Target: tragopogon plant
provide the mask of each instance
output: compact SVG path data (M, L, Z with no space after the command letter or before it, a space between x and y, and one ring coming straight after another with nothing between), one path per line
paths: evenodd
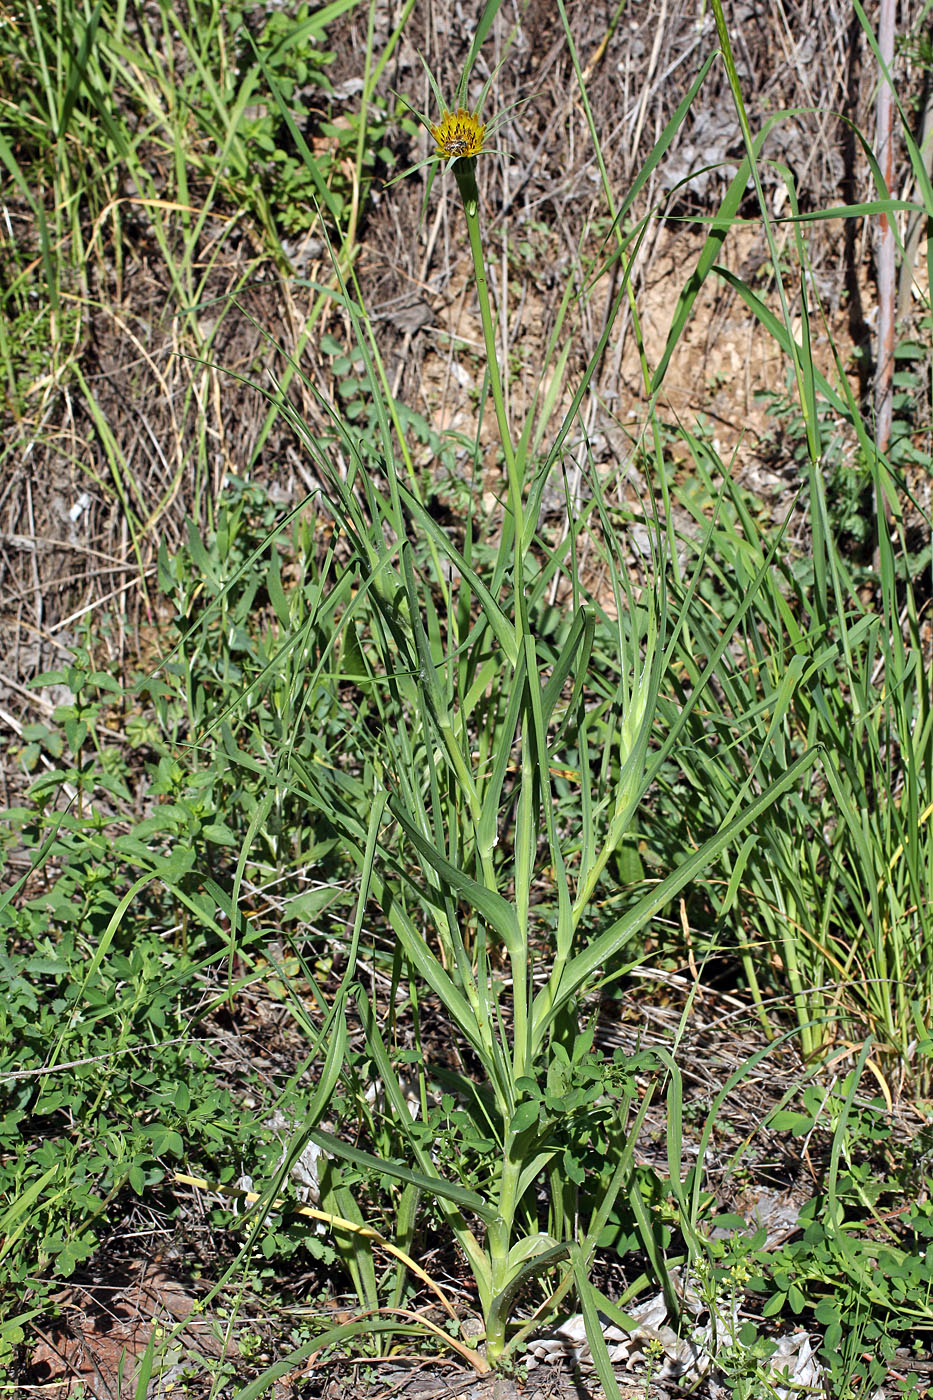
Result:
M451 163L466 220L485 348L485 374L496 412L506 483L504 514L483 528L499 538L491 550L468 517L461 548L436 523L386 458L387 486L406 508L392 557L379 566L397 579L397 587L375 586L370 555L362 554L354 631L378 724L367 737L365 772L333 779L324 764L305 774L308 796L344 831L371 892L396 936L399 976L407 975L415 1007L429 995L441 1006L452 1037L450 1061L418 1068L419 1123L382 1027L376 998L359 987L357 998L369 1052L382 1084L397 1155L378 1158L317 1129L310 1136L331 1155L388 1175L430 1198L469 1262L483 1313L487 1362L501 1363L534 1322L510 1325L533 1280L546 1280L539 1316L576 1285L597 1356L602 1347L588 1267L615 1200L629 1183L634 1143L648 1100L628 1065L617 1066L614 1097L592 1090L590 1039L579 1025L579 1000L658 910L723 851L813 760L808 754L619 918L604 917L593 903L610 856L625 839L662 756L651 752L650 740L672 634L659 555L648 578L633 580L595 468L589 470L590 504L569 520L567 534L550 545L536 532L540 498L606 343L605 335L547 455L531 460L532 422L515 436L507 418L484 258L477 168L487 129L461 83L460 101L444 105L431 130L437 158ZM577 546L586 535L612 581L612 602L588 599L576 569ZM553 620L552 595L570 600ZM375 522L388 514L373 498Z
M604 1386L614 1385L598 1319L589 1266L615 1204L629 1189L639 1229L652 1233L633 1184L633 1148L648 1102L642 1063L598 1061L580 1014L581 999L601 978L625 972L625 951L658 911L719 856L814 760L807 752L759 793L737 802L718 833L619 914L603 897L611 857L632 833L635 817L768 571L768 560L709 650L706 665L661 744L653 747L659 700L675 644L689 614L703 560L674 621L667 611L661 526L650 511L641 522L641 555L630 549L623 519L606 505L605 472L588 459L582 433L575 450L588 491L570 499L563 528L549 534L538 524L545 485L556 477L628 289L632 238L620 236L621 286L578 385L567 384L567 324L574 298L568 289L520 430L512 429L499 367L500 345L487 282L479 172L495 122L481 117L488 90L468 101L469 66L453 103L438 98L431 160L450 163L466 220L484 346L479 397L493 399L504 475L502 506L486 511L478 492L470 493L456 540L425 506L396 404L355 284L339 286L338 299L356 342L353 353L371 405L369 437L320 399L331 426L326 436L294 423L313 459L339 532L301 632L282 644L316 658L295 708L295 733L313 696L332 695L327 731L314 731L312 760L286 734L275 774L319 814L323 830L338 833L361 873L358 915L338 997L327 1021L342 1026L344 998L354 997L379 1093L360 1147L318 1127L327 1107L320 1092L289 1159L310 1139L326 1152L336 1174L340 1161L402 1184L397 1258L413 1256L419 1200L447 1227L472 1272L485 1330L485 1365L502 1363L572 1288L578 1295ZM392 949L391 995L383 1006L378 979L357 977L363 927L375 907L373 962ZM427 1059L419 1016L426 1002L443 1025L444 1054ZM398 1047L397 992L406 985L414 1021L409 1044ZM604 581L598 597L580 576L583 545ZM331 1215L356 1213L345 1182L333 1188ZM664 1265L649 1237L645 1248L664 1282Z

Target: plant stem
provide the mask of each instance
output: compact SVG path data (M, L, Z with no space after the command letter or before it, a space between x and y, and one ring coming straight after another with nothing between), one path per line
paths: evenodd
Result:
M497 1220L488 1227L487 1242L491 1279L491 1306L487 1313L486 1357L494 1367L506 1348L506 1324L509 1308L503 1305L502 1295L509 1282L509 1254L522 1162L520 1157L513 1155L514 1139L509 1131L506 1136L502 1175L499 1193L499 1211Z
M523 518L522 487L507 418L485 267L479 213L479 197L475 174L476 158L462 158L455 161L453 167L466 218L485 345L487 364L500 438L505 460L508 483L509 507L513 522L514 536L514 585L516 638L519 646L525 631L523 576Z

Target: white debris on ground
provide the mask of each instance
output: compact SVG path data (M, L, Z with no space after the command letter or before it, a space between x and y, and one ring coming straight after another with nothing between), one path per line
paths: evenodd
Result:
M318 1205L320 1197L319 1163L322 1158L327 1159L329 1154L309 1139L290 1168L290 1177L295 1184L297 1197L303 1204ZM277 1135L283 1143L283 1152L277 1165L281 1165L291 1146L289 1139L299 1125L277 1109L264 1125ZM403 1076L401 1086L408 1112L413 1120L418 1118L420 1110L417 1079ZM368 1087L364 1096L371 1105L382 1106L382 1093L380 1084L373 1084ZM253 1190L252 1179L243 1175L237 1183L239 1189ZM330 1124L323 1124L331 1131Z
M671 1279L683 1306L684 1334L679 1336L667 1321L669 1315L663 1292L627 1310L636 1325L628 1332L600 1314L601 1327L611 1362L631 1370L650 1369L653 1380L663 1381L675 1380L691 1387L704 1379L712 1396L724 1396L732 1390L722 1384L723 1371L734 1367L740 1350L738 1304L716 1312L715 1320L688 1281L685 1288L678 1270L672 1270ZM777 1346L770 1358L757 1364L769 1374L768 1384L777 1400L824 1395L824 1374L807 1333L798 1330L777 1337ZM577 1314L531 1340L524 1363L531 1369L537 1365L567 1361L585 1370L593 1365L582 1314Z
M320 1189L318 1163L321 1157L326 1157L324 1150L309 1140L291 1167L290 1175L296 1186L297 1197L304 1204L317 1205L320 1197ZM277 1109L266 1125L283 1140L283 1154L279 1162L280 1167L289 1149L288 1138L295 1128L295 1124Z

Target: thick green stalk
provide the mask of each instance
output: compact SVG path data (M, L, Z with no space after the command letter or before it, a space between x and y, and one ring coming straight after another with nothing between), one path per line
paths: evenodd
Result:
M484 884L490 889L498 893L498 885L491 853L481 848L478 835L482 813L482 806L472 774L461 750L450 724L441 723L440 730L444 743L458 782L467 802L474 831L477 835L476 847L480 860Z
M522 555L523 523L522 483L520 479L507 418L485 267L479 213L479 198L475 172L476 160L472 157L455 160L453 168L466 218L485 345L488 369L499 433L506 465L510 512L513 518L514 536L514 585L516 637L519 642L525 631L524 618L523 565Z
M493 1305L506 1288L509 1281L509 1256L519 1183L523 1166L522 1159L513 1155L514 1139L510 1131L506 1135L502 1178L500 1185L498 1218L488 1226L486 1242L491 1276L491 1298ZM506 1324L509 1308L492 1306L487 1315L486 1357L494 1367L506 1349Z

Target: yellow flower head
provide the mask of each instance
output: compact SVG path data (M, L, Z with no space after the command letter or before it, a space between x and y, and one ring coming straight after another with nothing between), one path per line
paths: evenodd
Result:
M465 158L475 157L482 151L485 132L485 124L480 122L477 116L459 106L455 112L445 110L439 123L430 127L432 137L436 143L436 155L442 159Z

